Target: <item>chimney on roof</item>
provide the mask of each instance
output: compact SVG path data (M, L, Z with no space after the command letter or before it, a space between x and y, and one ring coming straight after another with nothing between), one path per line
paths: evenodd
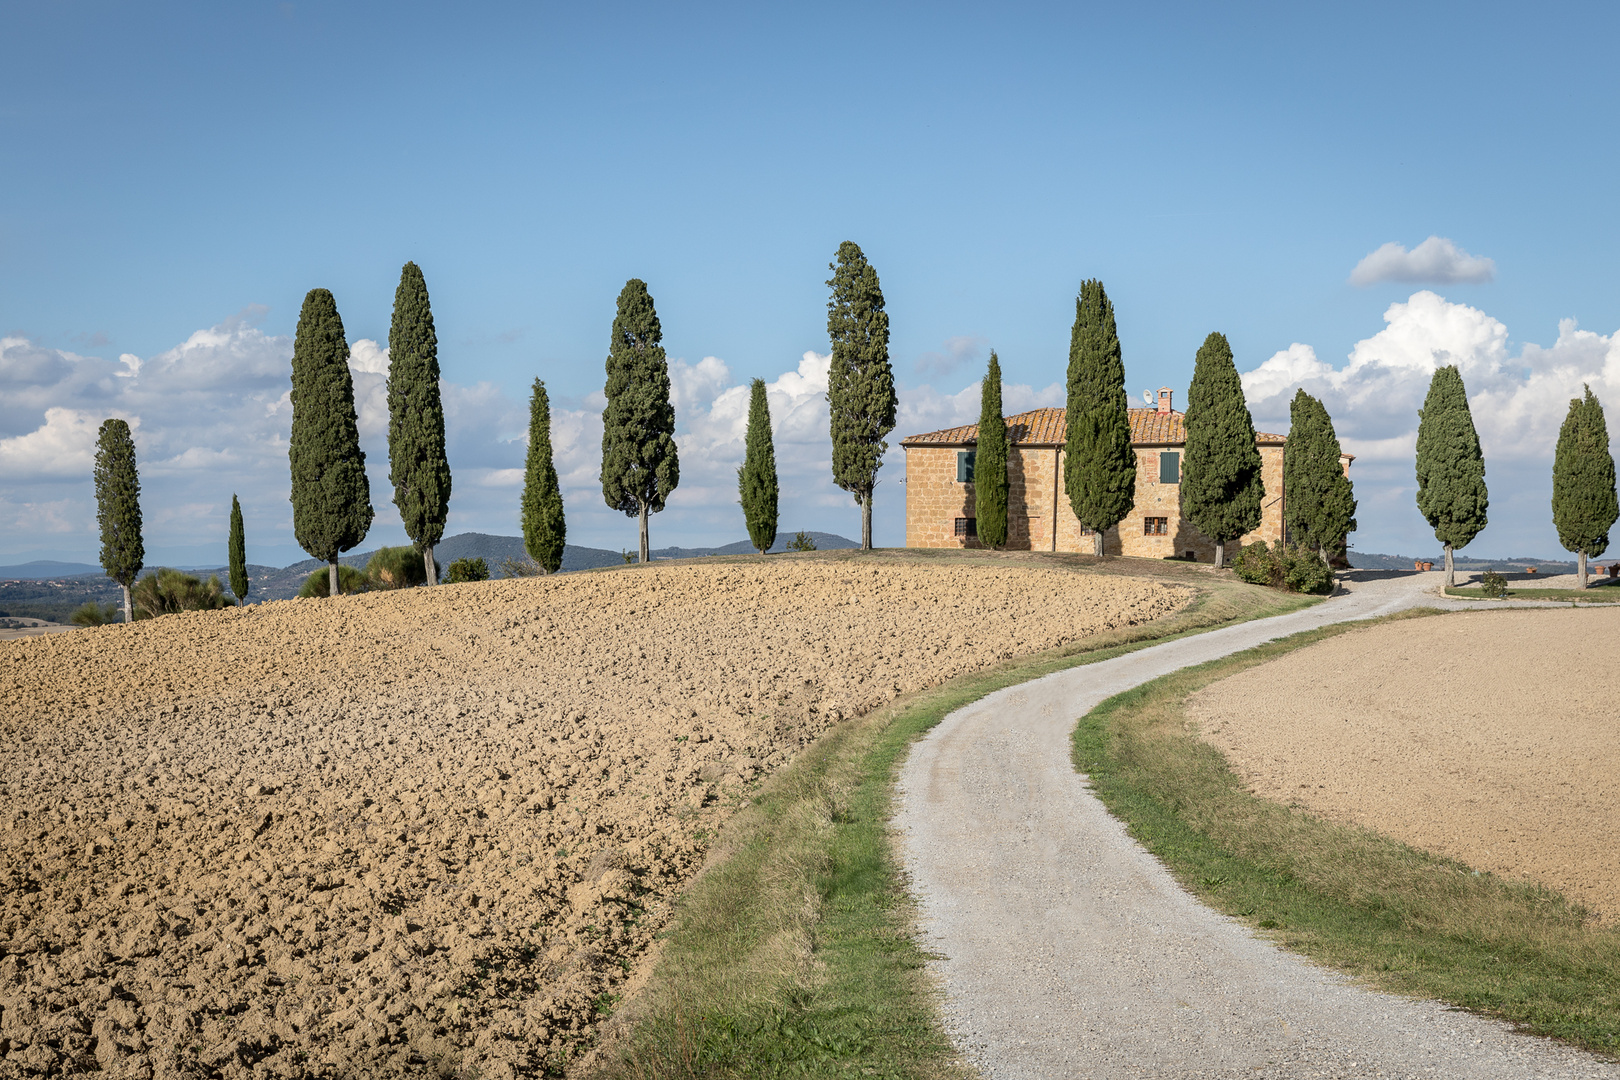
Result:
M1161 387L1158 392L1158 397L1157 412L1160 414L1169 414L1172 410L1172 390L1167 387Z

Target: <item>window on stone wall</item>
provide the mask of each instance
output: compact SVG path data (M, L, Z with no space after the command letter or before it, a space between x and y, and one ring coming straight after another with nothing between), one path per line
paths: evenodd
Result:
M977 537L977 531L976 518L960 517L955 519L954 535L958 537Z
M957 455L957 483L973 483L976 451L959 451Z
M1180 452L1166 452L1159 454L1159 484L1179 484L1179 470Z
M1168 519L1164 517L1144 517L1144 535L1168 535Z

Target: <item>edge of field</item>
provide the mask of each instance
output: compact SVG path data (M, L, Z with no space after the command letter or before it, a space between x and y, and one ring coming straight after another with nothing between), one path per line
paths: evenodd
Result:
M914 694L837 726L759 787L751 801L722 827L704 869L679 900L644 989L623 1007L601 1049L581 1060L573 1072L609 1080L650 1080L757 1075L905 1077L967 1076L941 1027L937 988L924 968L929 956L911 937L912 907L889 827L897 769L911 745L952 711L1006 686L1227 625L1298 610L1322 599L1285 594L1193 569L1140 560L1044 557L1039 565L1171 581L1195 588L1192 604L1164 620L1081 639L1053 650L1010 660ZM1005 552L905 553L905 557L1004 560ZM839 558L893 558L898 553L839 554Z
M1590 913L1551 889L1506 880L1359 827L1335 824L1251 793L1220 751L1201 741L1185 713L1186 698L1197 689L1305 646L1384 622L1447 614L1433 609L1414 610L1305 632L1153 680L1101 703L1081 720L1073 733L1073 763L1112 814L1202 902L1263 932L1276 943L1381 990L1437 1000L1608 1056L1620 1056L1620 931L1597 927Z

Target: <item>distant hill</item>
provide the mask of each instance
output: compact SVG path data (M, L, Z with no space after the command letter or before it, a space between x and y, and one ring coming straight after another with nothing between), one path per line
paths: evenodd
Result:
M31 580L68 577L89 574L102 574L103 570L101 566L72 562L62 562L47 560L36 560L24 564L0 567L0 579L16 579Z
M1530 557L1512 557L1500 559L1475 559L1466 557L1464 553L1454 553L1453 562L1455 568L1462 571L1503 570L1519 570L1533 566L1548 573L1574 573L1577 564L1573 561L1549 560ZM1352 567L1359 569L1412 569L1414 562L1420 559L1434 562L1437 567L1443 565L1443 552L1414 556L1368 553L1352 550L1348 555Z

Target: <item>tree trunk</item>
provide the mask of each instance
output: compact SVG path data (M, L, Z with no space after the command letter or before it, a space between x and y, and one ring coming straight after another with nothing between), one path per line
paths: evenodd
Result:
M1583 549L1577 553L1577 573L1579 581L1578 588L1583 589L1588 588L1588 573L1587 554Z
M338 595L339 589L339 582L338 561L334 557L329 563L329 595L334 597Z
M1454 573L1453 550L1452 545L1448 542L1444 548L1444 569L1445 575L1444 588L1450 588L1454 586Z
M134 621L131 600L130 587L126 584L121 585L123 599L124 619L124 623L130 623Z
M1224 568L1224 542L1217 540L1215 544L1215 549L1214 568L1219 569Z
M1094 556L1101 557L1105 555L1105 543L1104 530L1100 529L1093 530L1094 542Z
M433 545L426 545L423 550L426 583L430 585L437 583L438 577Z
M641 503L639 514L640 550L639 561L644 564L650 561L649 533L648 528L649 518L648 509L645 503Z
M1331 563L1326 546L1324 544L1319 546L1319 557L1324 564L1331 568Z
M872 550L872 493L867 491L860 501L862 515L861 534L861 550Z

